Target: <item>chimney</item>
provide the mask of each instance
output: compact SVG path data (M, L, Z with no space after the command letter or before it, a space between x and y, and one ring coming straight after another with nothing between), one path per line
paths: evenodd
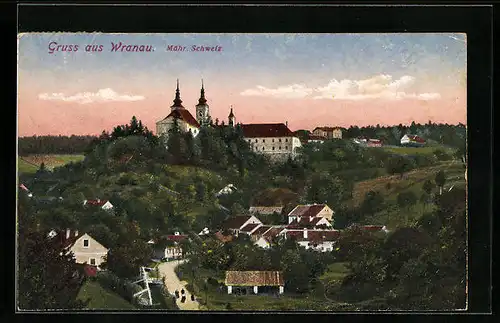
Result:
M78 235L78 230L75 230L74 235L76 238Z
M69 239L70 237L70 229L66 229L66 239Z
M285 122L286 127L288 127L288 121Z
M303 231L303 238L306 239L308 238L308 235L307 228L304 228Z

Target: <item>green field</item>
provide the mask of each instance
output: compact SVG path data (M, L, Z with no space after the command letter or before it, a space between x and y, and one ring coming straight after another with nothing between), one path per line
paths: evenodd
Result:
M77 299L84 301L91 299L86 309L113 309L132 310L136 308L133 305L121 297L117 294L112 292L105 289L97 282L87 280L81 288L78 294Z
M71 162L76 162L80 161L84 159L84 155L74 155L63 154L59 155L36 155L22 156L18 156L18 169L20 173L34 173L40 166L43 161L47 169L51 170L55 167L61 166Z

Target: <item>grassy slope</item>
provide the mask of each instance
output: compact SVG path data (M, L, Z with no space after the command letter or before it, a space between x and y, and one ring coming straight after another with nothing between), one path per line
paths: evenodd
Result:
M441 146L435 146L413 147L407 147L401 146L403 147L383 147L384 150L390 152L405 155L411 155L422 154L426 155L429 154L433 154L435 150L439 149L442 150L447 153L452 154L455 150L452 148Z
M107 290L100 286L99 283L91 281L86 281L80 290L78 294L77 298L84 301L90 298L90 301L86 308L91 309L130 309L132 310L136 308L133 305L122 298L117 294Z
M400 179L399 175L391 176L384 176L356 183L353 192L353 198L350 202L351 206L360 204L364 197L365 193L371 190L380 192L384 197L387 206L383 211L371 216L366 216L362 222L369 224L382 224L391 229L403 224L407 221L411 222L419 218L424 213L432 210L432 204L425 204L418 201L416 205L408 210L399 210L397 206L397 197L399 193L406 191L413 191L419 200L423 191L422 187L424 182L428 179L434 182L435 175L438 171L443 170L446 176L445 190L449 189L452 185L465 185L464 172L462 164L457 162L444 162L442 164L414 170L408 173L404 178ZM386 187L390 182L390 188ZM437 188L433 191L437 193Z
M80 161L84 159L84 155L31 155L27 156L19 156L18 161L19 165L18 165L20 173L32 173L36 171L39 167L42 161L48 169L52 169L55 167L61 166L70 162L75 162Z

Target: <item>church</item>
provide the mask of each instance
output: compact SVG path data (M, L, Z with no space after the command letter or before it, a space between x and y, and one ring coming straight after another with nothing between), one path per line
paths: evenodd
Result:
M239 124L243 132L243 136L255 153L263 154L274 160L285 160L290 157L294 158L298 154L297 150L301 145L300 139L289 129L287 123L268 123L246 124ZM179 82L177 79L177 85L175 98L169 115L156 123L157 135L166 137L173 125L175 118L182 132L191 132L194 137L198 136L201 126L213 125L205 95L203 80L199 98L196 107L196 118L182 105L182 101L180 97ZM234 127L237 125L235 116L231 107L228 117L228 127Z

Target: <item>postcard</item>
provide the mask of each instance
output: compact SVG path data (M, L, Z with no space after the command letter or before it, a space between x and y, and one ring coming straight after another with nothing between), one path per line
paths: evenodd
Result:
M450 311L467 309L466 144L467 114L466 89L467 38L461 33L309 34L184 34L58 33L23 33L18 35L18 166L16 298L18 311L231 311L235 312L282 311Z

